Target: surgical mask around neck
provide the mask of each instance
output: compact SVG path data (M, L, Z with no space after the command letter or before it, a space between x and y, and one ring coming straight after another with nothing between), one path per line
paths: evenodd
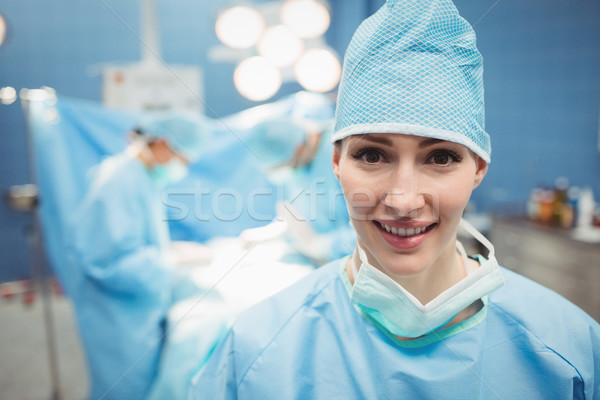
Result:
M462 256L467 271L467 276L429 302L425 306L413 295L383 272L370 264L363 249L357 245L361 266L357 273L354 263L351 263L354 280L354 284L351 293L351 301L370 317L395 336L414 338L431 333L444 327L461 311L474 302L501 286L505 282L495 257L493 245L468 222L461 220L459 228L470 234L487 248L489 252L488 259L478 268L474 270L470 269L463 246L457 240L457 249Z
M177 158L174 158L168 162L164 164L155 164L152 168L150 172L152 179L156 182L158 186L162 187L167 185L173 183L180 181L187 176L189 170L187 165Z

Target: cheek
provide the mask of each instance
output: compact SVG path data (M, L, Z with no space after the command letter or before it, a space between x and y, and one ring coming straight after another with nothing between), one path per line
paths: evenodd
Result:
M342 175L340 182L351 218L356 218L362 215L368 214L371 209L377 205L377 194L374 192L372 187L366 187L363 180L355 176L351 178L347 178Z
M457 215L461 216L470 198L473 187L473 181L463 180L455 180L446 182L438 187L439 193L438 199L439 209L439 213L451 216Z
M366 172L352 165L352 163L342 159L340 163L339 173L339 179L351 218L359 219L371 213L373 209L377 206L380 193L385 184L377 180L377 175Z
M159 147L155 152L155 159L158 163L162 164L166 163L170 160L171 154L170 152L163 147Z

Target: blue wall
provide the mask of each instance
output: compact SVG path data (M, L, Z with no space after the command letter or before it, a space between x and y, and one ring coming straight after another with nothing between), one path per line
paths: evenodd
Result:
M558 176L565 176L575 185L592 186L598 199L600 195L600 154L598 150L600 98L600 3L596 0L576 0L568 2L556 0L455 0L457 7L463 16L474 25L485 64L487 128L492 137L493 155L488 177L473 196L479 209L488 210L502 203L525 200L531 188L541 184L551 185ZM6 43L0 49L0 87L9 85L18 89L51 86L60 94L99 101L101 96L100 66L105 63L140 61L141 53L138 39L132 31L139 34L139 1L26 0L0 2L0 11L8 21L10 32ZM207 112L213 118L226 115L257 104L244 99L235 90L232 82L233 64L210 64L206 56L207 50L218 42L212 27L219 7L229 3L224 0L205 1L189 0L158 0L163 57L168 64L198 64L204 69ZM9 186L29 182L23 117L19 104L8 105L0 105L0 195L4 195ZM31 222L29 216L13 211L0 202L0 281L28 275L27 252L23 231ZM328 43L342 55L358 23L382 4L383 0L332 0L332 25L326 35ZM275 100L300 88L294 84L286 84Z
M597 200L600 195L600 153L598 148L600 112L600 3L596 0L579 0L567 2L558 0L456 0L455 4L463 16L473 25L478 37L478 45L484 58L484 78L486 94L486 127L492 138L492 161L486 180L473 196L478 206L484 209L494 208L501 203L523 201L534 186L541 185L552 186L557 177L564 176L574 185L593 187Z

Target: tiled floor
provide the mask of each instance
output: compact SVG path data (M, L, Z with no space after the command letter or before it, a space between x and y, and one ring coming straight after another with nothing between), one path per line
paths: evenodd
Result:
M38 294L31 305L23 304L23 295L7 299L0 298L0 400L84 400L86 397L88 382L84 357L73 317L72 306L69 300L61 296L51 296L49 304L53 315L57 358L59 390L54 392L51 376L45 325L43 300Z

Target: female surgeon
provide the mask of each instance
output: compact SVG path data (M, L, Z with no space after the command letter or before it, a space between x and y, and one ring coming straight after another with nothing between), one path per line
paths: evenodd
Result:
M74 287L72 295L78 324L86 355L91 384L90 399L144 399L156 373L164 336L163 322L171 302L171 290L174 279L173 265L175 260L170 255L170 243L164 208L160 196L160 188L185 176L188 164L199 157L206 142L208 131L202 119L185 114L163 113L143 120L131 144L123 153L107 158L95 170L89 191L74 215L72 227L72 252Z
M308 277L244 313L192 381L191 399L600 399L600 326L583 311L549 290L497 265L492 244L460 218L471 194L484 178L490 161L490 140L485 131L481 57L476 47L474 32L449 0L390 0L358 28L346 52L343 75L339 90L334 135L333 171L340 181L358 241L353 254L318 269ZM457 237L459 230L472 235L490 251L485 255L467 256Z

